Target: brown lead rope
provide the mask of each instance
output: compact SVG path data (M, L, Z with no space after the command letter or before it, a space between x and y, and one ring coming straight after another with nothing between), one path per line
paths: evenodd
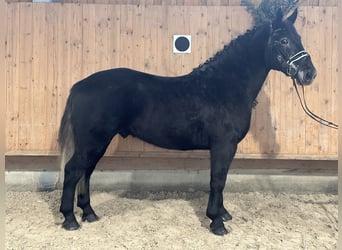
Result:
M312 112L308 107L306 103L304 92L304 87L305 86L301 85L302 87L303 101L302 101L296 84L296 80L293 78L292 77L293 83L293 84L297 93L298 97L300 101L301 106L306 114L314 120L321 124L334 129L338 129L338 125L334 123L324 119L317 115Z

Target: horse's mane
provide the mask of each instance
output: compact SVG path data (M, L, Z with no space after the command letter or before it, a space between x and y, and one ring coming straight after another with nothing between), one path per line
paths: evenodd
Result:
M257 31L259 31L264 25L255 26L251 29L247 30L245 33L240 35L236 38L232 40L221 49L203 63L196 68L194 68L193 72L205 72L210 71L216 68L223 60L225 61L230 60L232 64L235 61L240 63L242 58L242 61L246 51L244 51Z

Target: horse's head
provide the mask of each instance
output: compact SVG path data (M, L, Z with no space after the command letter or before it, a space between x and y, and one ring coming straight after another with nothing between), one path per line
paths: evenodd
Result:
M304 85L310 84L316 76L316 70L312 63L310 56L304 49L300 37L296 31L294 25L293 25L297 17L297 9L285 20L281 11L278 11L277 15L271 26L271 31L266 54L266 59L270 64L271 69L277 70L281 71L292 78L296 79L299 84Z

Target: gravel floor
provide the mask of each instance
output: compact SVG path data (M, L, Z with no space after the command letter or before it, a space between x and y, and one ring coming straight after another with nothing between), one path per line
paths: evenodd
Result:
M204 192L133 192L129 191L97 192L92 192L92 203L95 210L101 218L98 222L90 223L82 223L80 230L69 232L62 229L61 225L63 218L58 211L61 191L49 192L6 192L6 249L161 249L294 249L337 249L337 229L338 199L337 195L327 194L317 194L307 195L263 193L224 193L225 205L233 216L233 220L225 224L230 233L224 237L215 236L208 231L210 221L205 216L208 194ZM80 210L76 209L77 217L80 221Z

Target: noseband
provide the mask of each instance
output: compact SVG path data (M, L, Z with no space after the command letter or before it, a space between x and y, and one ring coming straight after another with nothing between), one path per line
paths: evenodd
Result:
M298 71L296 66L293 64L296 62L310 55L306 52L307 51L302 50L290 57L286 62L287 66L287 70L286 72L288 76L293 77L295 76Z

